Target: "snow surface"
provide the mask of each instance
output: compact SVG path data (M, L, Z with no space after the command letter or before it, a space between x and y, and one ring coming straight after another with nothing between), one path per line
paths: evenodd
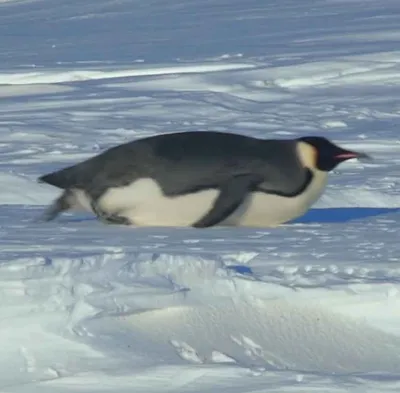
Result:
M172 1L103 0L1 0L0 5L0 261L0 391L6 393L119 392L214 392L218 393L281 392L396 392L400 390L400 49L400 3L396 0L252 0ZM363 150L376 158L371 162L348 161L332 173L327 191L312 211L294 222L275 229L216 228L201 230L186 228L129 228L104 226L90 215L66 214L50 224L37 221L46 205L59 193L54 188L36 183L38 175L76 162L122 142L161 132L208 130L235 131L258 136L287 138L310 134L324 135L346 147Z

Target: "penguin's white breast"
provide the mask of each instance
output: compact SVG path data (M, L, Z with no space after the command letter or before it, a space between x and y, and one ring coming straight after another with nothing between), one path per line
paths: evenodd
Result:
M273 227L294 219L302 215L319 199L325 188L327 181L327 173L313 169L313 178L309 186L299 195L292 197L287 197L259 192L252 193L241 207L222 224L231 225L261 227Z

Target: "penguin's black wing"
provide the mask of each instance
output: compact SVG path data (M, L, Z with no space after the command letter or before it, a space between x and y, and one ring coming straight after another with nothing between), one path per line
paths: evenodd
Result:
M263 181L262 177L255 174L243 174L232 177L225 183L220 185L220 193L210 211L205 216L195 223L194 222L193 227L202 228L213 226L221 222L234 212L243 202L248 193L256 189L257 185Z

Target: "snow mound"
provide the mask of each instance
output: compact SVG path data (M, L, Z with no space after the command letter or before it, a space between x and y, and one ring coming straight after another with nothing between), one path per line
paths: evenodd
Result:
M0 173L0 184L1 188L0 197L0 205L46 205L57 195L57 189L51 187L47 187L37 183L36 180L22 175L18 175L10 173Z
M151 311L123 318L123 322L131 328L134 337L162 348L169 346L182 358L190 362L199 363L219 363L234 362L245 366L318 372L341 373L364 372L400 372L400 338L370 326L359 319L354 319L311 304L297 304L283 299L269 300L228 299L218 303L193 307L175 307Z

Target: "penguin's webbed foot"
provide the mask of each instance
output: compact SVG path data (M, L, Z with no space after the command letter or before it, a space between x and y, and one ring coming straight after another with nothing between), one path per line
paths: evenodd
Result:
M129 219L125 217L121 216L117 214L110 214L105 212L99 208L96 204L92 202L91 205L93 211L100 221L106 224L110 225L131 225L131 223Z
M104 218L104 216L100 219L103 219L105 223L109 224L120 225L131 225L131 224L130 220L125 217L114 214L112 215L106 215Z
M40 221L42 221L46 222L54 220L59 214L70 209L71 207L71 195L72 197L71 191L67 190L65 190L60 197L55 200L44 212L40 217Z

